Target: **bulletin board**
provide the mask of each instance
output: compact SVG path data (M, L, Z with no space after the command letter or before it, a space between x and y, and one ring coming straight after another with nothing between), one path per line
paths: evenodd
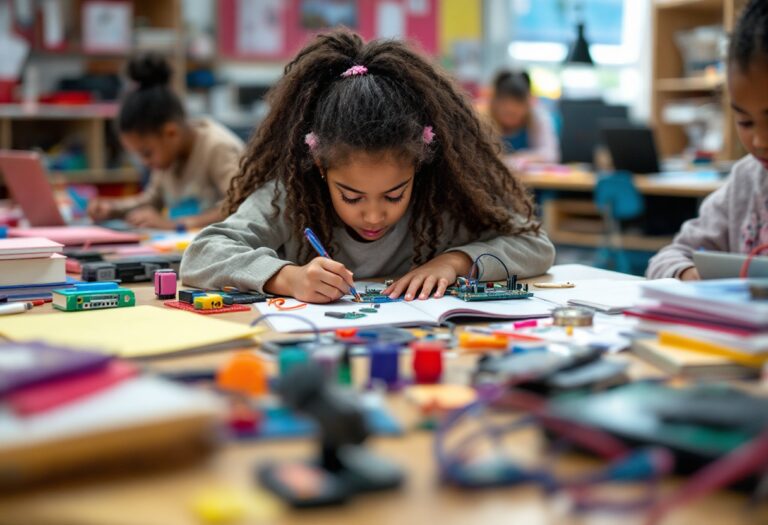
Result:
M232 59L281 60L293 57L311 37L337 25L344 25L360 34L366 40L382 37L389 38L407 38L418 42L427 53L436 54L438 50L438 0L220 0L218 4L219 16L218 41L220 56Z

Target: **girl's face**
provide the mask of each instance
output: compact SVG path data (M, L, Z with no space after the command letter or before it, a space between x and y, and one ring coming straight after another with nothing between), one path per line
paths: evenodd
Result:
M180 154L183 144L183 135L180 126L174 122L168 122L157 133L141 133L131 132L121 133L120 138L125 148L138 156L145 165L154 170L166 170L171 168Z
M374 241L384 236L405 214L411 198L415 173L415 169L412 163L400 161L390 154L370 155L366 153L358 153L352 155L344 165L328 169L325 174L334 209L346 226L363 241Z
M515 130L524 127L528 117L529 107L527 101L519 100L512 97L507 96L503 97L497 97L492 100L492 114L497 123L502 130Z
M749 153L759 160L765 169L768 169L768 88L768 61L752 64L747 71L743 71L737 66L731 66L728 74L731 104L734 111L738 135L742 143Z

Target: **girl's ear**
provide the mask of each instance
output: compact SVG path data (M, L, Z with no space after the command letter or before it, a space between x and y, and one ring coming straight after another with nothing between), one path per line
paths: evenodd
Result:
M160 130L160 135L166 140L174 140L178 138L181 134L181 129L179 123L173 121L164 123Z

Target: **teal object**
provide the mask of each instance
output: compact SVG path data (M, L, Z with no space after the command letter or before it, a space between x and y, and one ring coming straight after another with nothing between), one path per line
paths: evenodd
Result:
M187 197L175 203L168 208L168 215L171 220L175 220L191 216L199 215L202 212L200 203L196 197Z
M282 349L278 355L278 364L280 377L284 377L291 369L297 365L309 362L308 353L303 349L296 347L288 347Z
M595 266L610 269L624 273L632 273L632 266L628 256L621 244L621 222L639 217L644 211L644 201L642 196L634 185L632 174L626 171L618 171L606 174L601 174L598 178L594 191L594 201L603 218L606 228L604 240L596 255Z

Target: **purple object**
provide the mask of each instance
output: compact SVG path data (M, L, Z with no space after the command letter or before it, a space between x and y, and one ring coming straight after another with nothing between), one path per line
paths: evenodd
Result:
M50 346L42 343L24 342L0 343L0 396L4 395L27 386L70 375L87 372L104 367L113 358L107 354Z
M370 358L370 383L381 382L385 383L390 389L396 388L400 385L399 370L399 353L400 345L389 343L385 344L373 344L368 346Z

